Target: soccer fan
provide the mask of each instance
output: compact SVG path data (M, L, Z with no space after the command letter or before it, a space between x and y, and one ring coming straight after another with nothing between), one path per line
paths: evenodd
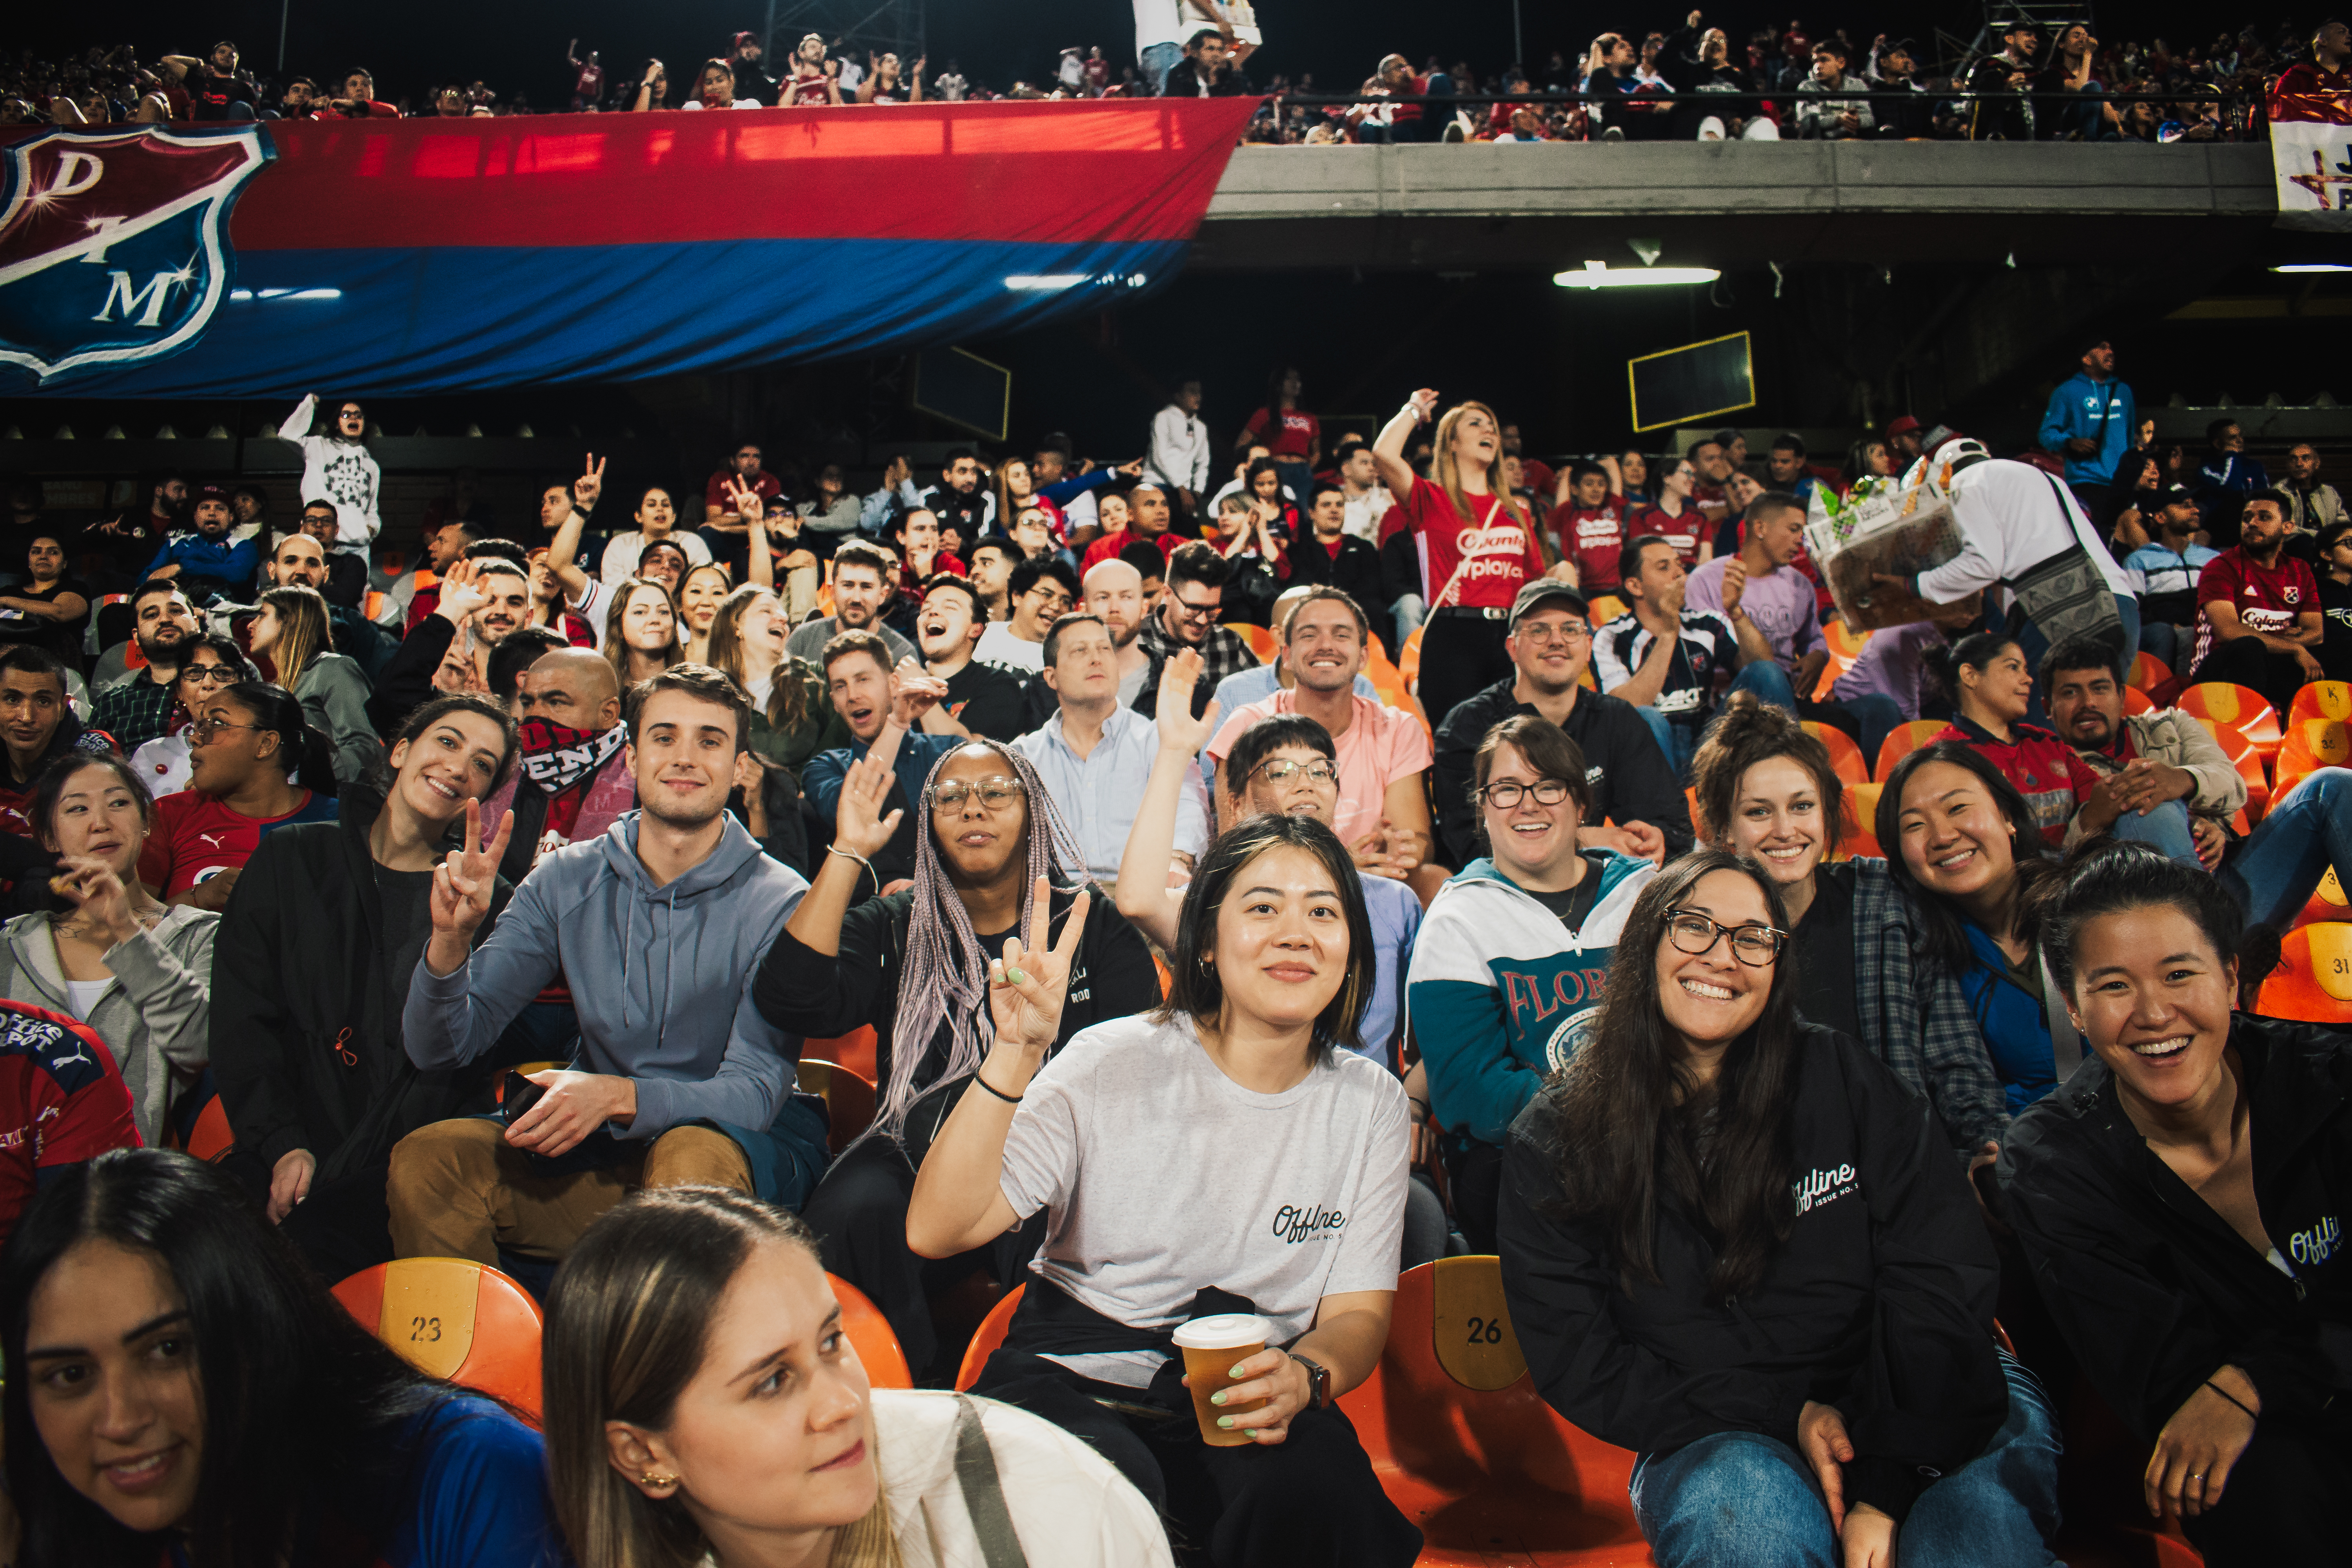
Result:
M2065 480L2086 509L2096 507L2114 480L2116 463L2129 447L2138 423L2133 393L2116 374L2116 355L2111 343L2103 339L2085 346L2080 356L2080 371L2051 392L2038 435L2043 450L2063 458Z
M45 647L63 658L79 663L86 627L95 595L89 584L68 574L67 551L62 535L37 531L25 542L25 579L0 589L0 642Z
M467 805L465 845L434 869L429 932L407 990L400 1032L407 1059L428 1075L463 1070L491 1049L507 1025L559 977L573 995L581 1034L577 1065L529 1075L540 1092L493 1118L443 1120L409 1133L393 1152L387 1195L398 1256L462 1257L495 1265L501 1246L559 1260L589 1223L634 1187L713 1184L798 1207L825 1164L824 1116L789 1090L797 1043L761 1018L748 995L750 974L807 888L799 875L770 858L725 809L744 750L749 704L738 687L708 666L671 668L630 690L627 720L640 810L619 817L601 838L555 850L520 884L491 934L476 950L472 939L493 902L511 816L497 835L480 836L478 806Z
M1598 464L1580 460L1567 468L1560 496L1549 519L1563 557L1575 563L1578 585L1587 596L1616 589L1619 580L1619 560L1626 536L1628 505L1622 497L1612 493L1609 472Z
M1021 676L1000 665L976 658L975 647L988 627L980 594L964 576L935 575L924 584L916 637L927 673L945 684L945 694L925 720L927 729L935 721L969 736L1009 742L1024 731L1024 683Z
M363 405L354 399L341 399L323 428L319 428L320 397L310 393L300 401L278 430L280 438L296 443L302 452L305 468L299 492L304 502L326 501L335 508L340 546L362 552L382 531L383 469L365 444L368 425Z
M108 1150L140 1148L133 1102L108 1047L89 1026L47 1016L34 1005L0 999L0 1243L8 1240L37 1194ZM12 1484L11 1504L21 1521L28 1510L24 1489ZM16 1355L10 1365L26 1366L20 1335L4 1347ZM12 1267L8 1289L22 1289L23 1274ZM20 1390L27 1378L21 1375L11 1382Z
M194 718L203 710L208 696L240 679L258 679L258 673L230 637L209 636L192 639L181 657L179 674L171 689L171 707L164 733L142 744L131 754L131 763L152 799L159 801L187 787ZM321 773L331 779L331 763L321 763Z
M896 592L892 584L898 565L888 552L866 541L849 541L838 546L834 554L834 615L811 620L792 631L785 648L792 657L814 663L835 637L848 631L868 631L879 636L889 648L891 662L916 656L915 645L882 623Z
M2177 485L2162 494L2146 511L2155 537L2129 552L2121 563L2138 600L2141 620L2141 646L2171 669L2179 666L2181 647L2198 618L2197 585L2203 569L2221 552L2194 541L2201 521L2194 496Z
M708 542L696 531L679 527L675 502L667 487L655 485L645 488L633 515L636 529L613 533L600 560L599 575L606 584L618 584L640 573L640 555L656 540L674 543L683 552L687 567L709 563L713 558Z
M1768 700L1788 694L1788 676L1772 658L1769 646L1752 627L1744 641L1724 616L1686 605L1687 574L1679 551L1669 540L1646 532L1628 541L1621 556L1621 591L1630 606L1624 615L1595 630L1592 665L1601 690L1636 707L1679 776L1686 776L1701 733L1717 706L1717 676L1728 676L1731 689L1754 689Z
M221 910L264 835L282 826L337 820L339 784L332 770L332 751L324 735L308 724L301 703L282 687L242 679L202 692L189 723L189 787L158 800L137 866L137 879L152 896L217 913Z
M882 853L860 858L877 894L913 873L919 825L907 806L919 796L934 765L965 739L922 729L927 713L945 696L945 682L924 674L912 660L894 668L887 647L871 631L840 633L823 651L824 668L832 707L851 732L849 744L816 753L803 771L802 786L822 822L838 819L840 794L851 765L872 757L893 774L893 809L902 814Z
M283 686L301 700L309 722L327 738L333 750L335 777L345 784L358 780L373 768L381 757L381 748L369 718L370 683L355 659L336 652L324 599L313 587L293 586L267 589L250 628L251 648L257 658L268 658Z
M201 634L193 607L184 592L173 581L143 582L131 596L134 637L144 666L99 694L93 709L92 726L109 734L126 755L166 732L174 703L184 658Z
M2067 842L2077 813L2094 796L2101 779L2056 733L2026 721L2033 682L2017 641L1999 632L1979 632L1945 647L1930 647L1924 658L1953 696L1957 711L1951 724L1931 739L1965 744L1979 751L2021 795L2050 848L2060 848ZM2114 830L2127 837L2156 826L2134 813L2132 819L2114 824Z
M1034 557L1020 561L1012 570L1005 585L1011 616L1004 621L988 623L975 645L975 658L1035 676L1045 668L1044 645L1051 626L1071 609L1079 594L1079 582L1070 567L1057 559Z
M1146 475L1167 494L1173 496L1187 516L1205 493L1211 475L1210 437L1201 413L1202 392L1200 380L1181 382L1171 402L1153 416L1145 468Z
M1385 647L1395 648L1392 619L1386 612L1379 550L1369 541L1346 531L1346 491L1340 485L1320 480L1314 482L1307 503L1308 531L1294 542L1287 552L1288 584L1326 585L1341 590L1376 619L1373 626Z
M1164 590L1156 609L1145 620L1138 639L1150 658L1161 662L1188 647L1200 651L1203 660L1203 685L1193 692L1196 710L1204 708L1211 691L1226 677L1260 662L1238 632L1218 623L1231 567L1213 546L1197 541L1188 542L1170 556Z
M2315 651L2325 637L2318 584L2309 564L2284 552L2286 502L2277 491L2259 490L2242 502L2239 542L2202 566L2197 583L2197 638L2193 655L2193 682L2226 681L2257 689L2284 716L2291 707L2294 694L2305 682L2326 678Z
M614 585L601 640L603 654L614 669L617 683L625 689L684 660L677 614L669 590L661 583L630 578Z
M956 447L945 454L940 482L921 490L912 503L932 511L945 522L951 521L961 527L967 540L977 540L987 532L998 518L994 490L982 483L982 472L977 458L967 448Z
M71 751L100 752L112 749L103 732L86 729L68 706L65 667L50 654L33 646L0 646L0 749L5 752L5 775L0 777L0 847L11 837L29 840L35 835L25 811L33 787L50 763ZM6 860L7 850L0 847L0 870L13 877L20 870Z
M493 649L529 621L531 595L528 569L505 557L492 555L453 563L440 581L434 611L411 630L376 676L373 709L382 729L396 728L401 715L429 698L445 660L455 660L469 677L467 689L488 691L488 658Z
M145 577L177 579L192 597L226 595L240 598L251 590L261 548L255 542L231 539L233 519L225 489L215 485L205 485L196 494L189 530L172 533L146 566Z
M589 649L566 647L539 653L522 669L517 700L519 765L507 780L483 799L480 814L483 830L495 835L509 812L516 817L498 872L511 885L518 885L541 858L557 848L598 838L636 804L635 774L627 754L620 689L610 662Z
M764 514L790 505L782 500L782 481L764 468L761 447L755 442L744 442L706 482L701 529L706 545L711 544L715 534L718 548L713 559L721 560L739 577L746 569L748 539L745 517L740 509L739 492L748 490L761 498Z

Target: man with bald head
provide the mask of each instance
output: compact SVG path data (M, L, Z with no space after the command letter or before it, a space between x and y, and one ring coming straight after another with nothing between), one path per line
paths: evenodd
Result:
M636 804L634 779L625 761L626 737L618 678L610 661L592 649L566 647L545 653L523 672L518 692L521 763L510 779L482 804L484 834L495 834L499 819L511 809L517 822L499 871L517 885L540 858L555 848L596 837Z
M280 537L263 572L269 586L307 586L323 593L328 576L326 552L317 539L306 532L296 532Z

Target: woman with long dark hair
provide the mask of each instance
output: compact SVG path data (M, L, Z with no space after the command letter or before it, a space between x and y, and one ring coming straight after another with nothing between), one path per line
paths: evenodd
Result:
M1921 918L1886 859L1862 856L1829 864L1823 858L1844 838L1846 817L1842 784L1825 746L1790 713L1744 692L1734 693L1699 746L1692 769L1696 813L1704 837L1723 850L1752 858L1776 884L1790 922L1790 971L1800 1016L1864 1043L1909 1089L1933 1103L1954 1146L1986 1163L2011 1114L1967 1000L1955 976L1917 958Z
M450 694L419 706L394 738L388 773L344 795L338 820L278 827L253 852L216 935L211 1035L213 1068L237 1144L235 1168L325 1275L335 1279L392 1256L384 1190L392 1146L417 1127L489 1106L489 1069L464 1073L415 1068L401 1045L401 1018L410 978L431 933L429 889L453 831L462 831L467 804L490 795L512 767L518 736L504 708L478 694ZM510 890L501 879L475 943L486 939Z
M2340 1218L2352 1190L2352 1122L2342 1087L2352 1075L2352 1040L2336 1029L2235 1014L2239 909L2213 877L2135 845L2090 848L2056 891L2042 924L2041 950L2091 1053L2059 1093L2029 1109L2012 1127L2001 1163L2001 1192L2047 1306L2099 1393L2153 1452L2142 1482L2148 1512L2177 1515L2211 1568L2343 1561L2342 1500L2352 1484L2352 1438L2341 1413L2352 1377L2332 1347L2352 1331Z
M382 759L382 747L365 708L373 689L357 661L334 651L334 639L325 601L316 589L299 585L267 589L252 626L251 646L255 655L270 657L280 684L301 701L308 721L330 741L336 780L346 784L364 777Z
M900 815L886 808L893 774L869 759L854 763L843 785L833 847L761 965L751 994L762 1015L776 1026L822 1039L873 1027L880 1096L874 1131L834 1162L803 1212L821 1239L825 1268L863 1289L884 1312L919 1373L941 1352L922 1287L926 1264L908 1247L906 1216L917 1173L940 1127L969 1088L985 1050L988 958L1044 912L1049 932L1066 929L1084 875L1084 858L1032 763L1005 743L977 738L936 763L914 806L922 818L911 888L878 897L866 863L891 841ZM1084 1027L1150 1006L1160 989L1150 952L1134 929L1113 910L1098 910L1082 926L1076 971L1086 977L1061 1015L1055 1049ZM983 1244L971 1260L1010 1285L1036 1249L1044 1228L1034 1224Z
M1978 750L2024 796L2038 829L2051 848L2063 848L2076 814L2101 786L2098 775L2054 732L2027 719L2033 707L2033 677L2020 642L1999 630L1973 633L1948 646L1930 645L1922 651L1922 661L1952 695L1956 710L1952 722L1933 739L1964 744Z
M1306 496L1323 458L1319 421L1300 406L1304 379L1296 364L1278 364L1269 375L1263 405L1252 413L1237 435L1234 450L1245 453L1252 445L1264 445L1280 475L1280 482L1297 497Z
M1434 417L1438 393L1426 387L1416 392L1381 430L1372 448L1381 482L1396 497L1415 536L1429 615L1423 629L1418 696L1433 724L1479 690L1516 673L1505 644L1508 611L1523 584L1547 574L1548 562L1536 521L1509 494L1501 462L1500 423L1491 408L1480 402L1463 402L1437 419L1429 477L1416 475L1404 458L1406 445L1419 427Z
M161 1562L211 1568L360 1561L404 1568L534 1568L558 1560L546 1513L541 1437L498 1405L418 1373L350 1316L222 1172L175 1152L138 1148L105 1153L46 1183L0 1257L0 1353L5 1353L5 1471L27 1568L153 1568Z
M1143 1499L1079 1440L1030 1414L944 1391L871 1389L808 1227L787 1211L721 1188L679 1187L639 1193L596 1219L567 1256L549 1296L543 1359L551 1508L577 1568L765 1568L784 1562L817 1568L897 1568L905 1562L1028 1562L1111 1568L1171 1562L1164 1533ZM993 1510L1014 1539L983 1547ZM986 1475L961 1461L976 1450Z
M1634 1449L1633 1510L1661 1568L1889 1563L1900 1528L1903 1562L1916 1568L2045 1566L2055 1525L2055 1446L2040 1389L1994 1346L1995 1255L1935 1114L1853 1039L1797 1017L1784 908L1774 882L1752 861L1703 848L1675 861L1643 889L1616 950L1598 1026L1511 1131L1500 1224L1502 1270L1512 1321L1539 1393L1563 1415L1603 1440Z
M982 1368L977 1390L1029 1409L1092 1442L1219 1568L1318 1563L1394 1568L1414 1562L1423 1538L1386 1498L1336 1397L1371 1373L1388 1333L1405 1207L1408 1125L1402 1090L1384 1068L1349 1050L1375 971L1367 914L1347 847L1319 822L1272 814L1239 824L1207 848L1187 895L1167 1003L1156 1012L1088 1028L1051 1059L1090 896L1080 891L1058 942L1034 904L1025 941L1009 938L988 971L992 1044L919 1173L906 1226L909 1245L923 1257L949 1257L987 1242L1043 1209L1049 1226L1005 1342ZM1209 1402L1239 1446L1204 1444L1171 1335L1183 1320L1234 1312L1258 1315L1266 1348L1234 1363Z
M334 821L338 814L339 786L327 738L308 724L302 704L282 687L256 680L239 680L201 695L188 731L189 785L158 805L137 873L150 891L169 901L219 912L265 831L297 823Z
M1968 1002L2012 1116L2055 1087L2058 1052L2071 1049L2071 1036L2054 1040L2052 1030L2066 1028L2036 952L2041 905L2060 866L2037 832L2029 803L1984 752L1959 742L1938 742L1903 757L1883 785L1874 825L1894 886L1908 899L1919 927L1916 950L1928 971L1955 978Z
M773 590L749 584L728 594L709 626L706 662L730 677L751 700L751 718L746 745L765 761L794 773L817 751L850 744L848 730L833 710L821 671L808 661L789 657L784 650L789 629Z

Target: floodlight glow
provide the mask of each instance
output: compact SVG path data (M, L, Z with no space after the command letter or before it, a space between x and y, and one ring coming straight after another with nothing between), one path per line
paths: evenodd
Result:
M2273 266L2269 270L2278 274L2330 274L2352 272L2352 264L2332 263L2298 263Z
M1057 275L1014 275L1004 278L1004 285L1009 289L1019 291L1058 291L1076 287L1092 280L1088 275L1079 274Z
M1720 277L1719 269L1706 268L1651 266L1633 268L1612 268L1601 261L1588 260L1581 270L1567 270L1557 273L1552 280L1559 287L1590 289L1608 288L1652 287L1711 283Z

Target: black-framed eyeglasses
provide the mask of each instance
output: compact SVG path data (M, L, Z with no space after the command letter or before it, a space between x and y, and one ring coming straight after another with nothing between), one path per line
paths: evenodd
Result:
M255 725L235 723L207 716L196 720L189 726L190 731L199 743L206 742L215 734L223 731L246 730L258 732L262 727Z
M1530 784L1511 781L1491 784L1480 791L1480 798L1488 805L1506 811L1517 808L1525 797L1531 795L1538 805L1556 806L1568 800L1572 793L1568 782L1555 778L1546 778Z
M1183 599L1171 593L1166 599L1180 614L1189 618L1202 618L1215 616L1222 608L1221 601L1217 603L1197 604Z
M1666 923L1668 937L1677 950L1696 956L1709 952L1723 936L1729 936L1733 953L1739 962L1752 967L1765 967L1774 963L1788 934L1774 928L1755 924L1727 926L1695 910L1675 910L1668 912Z
M1303 773L1307 783L1337 785L1338 774L1335 764L1328 761L1301 762L1289 759L1271 759L1258 764L1252 772L1262 774L1269 784L1281 784Z
M1016 778L993 774L976 781L952 780L940 784L933 793L933 809L950 812L961 810L975 792L987 809L1000 809L1025 795L1025 786Z
M192 665L182 668L181 676L182 680L198 684L233 684L238 677L238 671L223 664L210 665Z

